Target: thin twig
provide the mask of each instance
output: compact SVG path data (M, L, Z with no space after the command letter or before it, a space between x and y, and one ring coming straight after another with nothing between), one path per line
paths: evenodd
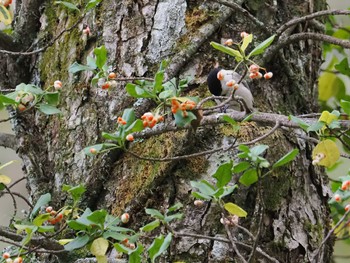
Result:
M331 236L334 232L339 226L346 218L347 216L350 212L350 210L349 210L345 212L345 213L342 217L332 229L328 232L327 236L326 236L317 250L316 254L315 255L312 260L312 262L317 262L318 257L322 247L324 247L323 246Z
M282 39L274 45L270 47L264 55L262 59L266 62L272 61L271 60L277 51L286 46L294 42L296 42L302 40L313 40L325 42L336 45L346 48L350 48L350 41L336 38L328 35L310 32L302 32L304 33L300 33L289 36L288 38Z
M157 158L141 156L134 152L125 149L125 152L139 159L149 161L156 161L163 162L174 161L178 160L191 158L215 153L221 151L227 151L231 149L239 147L241 145L249 145L254 144L266 138L276 131L280 126L280 123L277 121L275 125L270 131L263 135L251 141L235 145L236 141L236 140L231 144L228 147L226 146L221 147L206 151L199 152L192 154L179 156L169 157Z
M5 50L0 50L0 53L16 56L27 56L32 55L43 52L44 51L55 43L63 34L72 30L83 20L86 14L83 14L77 21L77 22L72 25L72 26L68 28L63 30L46 45L43 47L36 50L23 52L16 52Z
M324 10L322 11L317 12L305 16L293 19L282 25L276 32L276 36L278 37L288 28L299 23L300 23L319 17L329 15L349 15L350 13L350 11L348 10Z
M9 121L17 116L15 115L10 117L9 117L6 119L4 119L0 120L0 123Z
M264 23L258 19L248 12L249 11L243 8L239 5L232 1L229 2L224 0L210 0L212 1L223 5L231 8L243 14L244 15L256 25L259 27L259 28L265 30L262 32L265 32L269 33L266 23Z
M15 217L17 213L17 203L15 198L13 194L9 188L10 187L7 187L4 183L3 185L4 187L10 195L12 199L13 202L14 212L10 220L10 224L11 223L13 222Z
M28 199L21 194L17 192L13 192L11 193L15 196L21 197L20 198L26 202L31 209L35 208L34 207L29 201ZM11 194L8 192L4 192L4 194Z
M12 183L9 187L10 188L14 187L15 185L24 180L28 178L25 176L22 177Z

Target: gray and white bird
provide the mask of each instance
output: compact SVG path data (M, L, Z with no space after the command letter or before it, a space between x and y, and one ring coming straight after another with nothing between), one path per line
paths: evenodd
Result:
M254 100L251 92L248 87L246 87L243 83L237 84L241 77L239 74L232 70L226 70L222 69L216 67L216 68L212 69L209 74L207 80L208 86L211 93L216 96L229 96L235 89L234 95L235 99L243 101L244 107L246 112L249 113L253 111L253 102Z

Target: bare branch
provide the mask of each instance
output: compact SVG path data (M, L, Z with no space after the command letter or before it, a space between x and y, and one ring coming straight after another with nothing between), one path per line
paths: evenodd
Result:
M325 42L343 47L349 49L350 47L350 41L336 38L334 37L322 34L309 32L303 32L305 33L300 33L292 35L285 39L281 40L274 45L270 47L264 55L263 59L267 62L271 60L277 51L286 46L294 42L302 40L310 40L308 39Z
M276 32L276 36L278 37L288 28L299 23L300 23L317 18L322 16L331 15L350 15L350 11L348 10L325 10L323 11L315 12L315 13L301 17L294 19L291 20L281 26Z
M17 143L16 136L11 134L4 133L0 133L0 146L2 146L6 148L10 148L16 150L17 148Z

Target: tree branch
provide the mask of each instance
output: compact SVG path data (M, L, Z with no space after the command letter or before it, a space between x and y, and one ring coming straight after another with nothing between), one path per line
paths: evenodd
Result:
M270 62L273 57L278 50L294 42L302 40L310 40L308 39L315 40L325 42L343 47L349 49L350 47L350 41L346 40L339 39L334 37L322 34L309 32L302 32L304 33L300 33L292 35L287 38L281 40L274 45L269 48L265 54L264 53L263 60L266 62Z
M6 148L10 148L16 150L18 145L17 144L17 140L15 135L4 133L0 133L0 146L2 146Z
M318 17L329 15L350 15L350 11L348 10L326 10L322 11L316 12L315 13L301 17L294 19L291 20L281 26L276 32L276 36L278 37L288 28L299 23L305 22L306 21L311 20Z

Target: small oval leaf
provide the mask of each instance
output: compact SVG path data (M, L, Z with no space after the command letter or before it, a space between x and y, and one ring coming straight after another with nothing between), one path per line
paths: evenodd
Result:
M245 217L247 216L247 212L237 205L229 202L224 205L224 207L229 213L233 215L237 215L239 217Z

